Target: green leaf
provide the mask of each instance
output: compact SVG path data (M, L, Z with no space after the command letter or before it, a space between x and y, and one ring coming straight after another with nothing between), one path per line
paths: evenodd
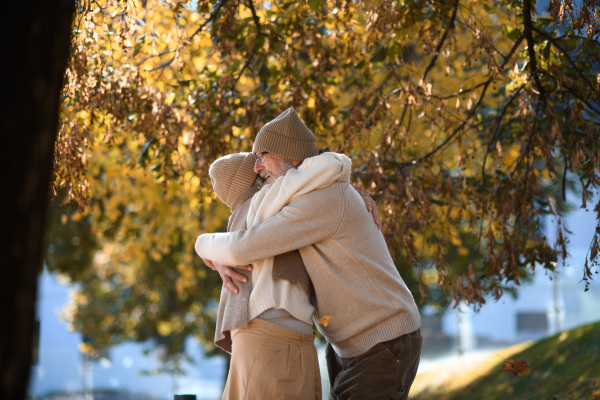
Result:
M365 61L363 60L351 67L351 71L354 71L355 69L359 69L363 67L365 63Z
M312 10L316 12L318 12L325 3L327 1L323 0L307 0L307 3Z
M501 29L503 33L507 35L511 40L516 41L521 37L522 33L520 29L513 27L508 26L503 24Z
M291 1L291 2L284 3L281 7L283 10L287 10L290 6L294 4L296 2Z
M379 47L370 59L371 62L380 62L384 61L387 57L388 52L386 46L381 46L383 47Z
M269 68L263 63L262 63L259 69L257 74L261 79L263 81L267 81L271 74Z
M488 6L487 4L483 4L484 10L489 14L496 14L496 10L492 7Z
M282 42L278 40L274 40L270 42L270 44L271 48L275 54L282 54L284 50L284 47Z
M538 24L542 26L549 26L554 24L554 22L552 19L546 18L537 18L536 21L536 25Z
M177 82L180 86L189 87L190 83L194 81L191 79L177 79Z

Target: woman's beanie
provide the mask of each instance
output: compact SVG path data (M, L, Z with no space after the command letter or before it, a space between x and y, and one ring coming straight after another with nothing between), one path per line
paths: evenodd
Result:
M257 190L251 190L257 175L254 171L255 156L251 153L236 153L219 158L212 163L209 169L209 176L213 186L213 190L221 200L233 210L236 206L244 200L250 197Z
M253 148L255 154L266 152L274 154L290 160L302 161L306 158L318 155L318 151L314 135L299 117L293 108L288 108L277 117L263 126L257 135Z

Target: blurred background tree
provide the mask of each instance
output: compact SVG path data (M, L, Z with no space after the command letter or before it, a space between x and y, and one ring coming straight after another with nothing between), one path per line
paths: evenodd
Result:
M256 0L184 1L88 1L79 2L62 101L59 133L55 148L53 221L47 235L46 258L50 270L70 276L78 289L68 313L71 326L86 335L88 352L126 340L153 340L165 349L166 359L182 352L185 337L194 335L211 350L215 305L221 285L217 275L208 273L192 249L197 234L224 230L229 211L212 192L207 172L211 162L224 154L250 150L259 128L289 106L297 109L319 143L353 158L353 182L376 199L383 216L386 240L399 270L420 303L439 310L463 300L479 309L489 294L496 299L517 288L533 269L552 270L568 250L568 231L561 221L568 189L581 194L580 207L594 207L600 216L599 202L589 196L598 187L600 112L600 3L583 0L576 8L571 1L408 1L260 1ZM599 227L591 241L582 276L587 282L597 270ZM556 239L547 237L543 224L548 214L557 220Z

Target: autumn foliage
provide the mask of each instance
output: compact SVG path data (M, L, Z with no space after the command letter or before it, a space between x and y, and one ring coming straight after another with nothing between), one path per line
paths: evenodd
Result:
M48 259L68 256L69 229L83 229L94 244L83 262L49 263L51 269L68 273L81 284L69 315L74 327L87 335L96 347L123 340L155 338L176 353L186 336L195 334L209 344L219 283L193 255L193 240L199 233L223 230L229 213L212 192L207 170L213 159L228 153L251 150L253 138L262 125L291 105L316 135L319 146L349 155L353 161L352 182L372 195L380 207L387 242L400 271L421 303L441 307L464 300L478 308L488 295L498 298L515 287L534 269L553 270L568 251L568 230L562 221L568 190L581 198L576 206L600 208L590 194L599 186L600 133L600 4L585 0L576 8L571 1L552 0L546 8L532 0L376 1L293 1L265 2L257 0L183 1L82 1L76 17L55 158L56 216L55 231L63 229L60 244L49 234ZM590 239L590 250L582 274L586 282L597 270L599 230ZM548 219L556 220L556 237L546 237L543 227Z

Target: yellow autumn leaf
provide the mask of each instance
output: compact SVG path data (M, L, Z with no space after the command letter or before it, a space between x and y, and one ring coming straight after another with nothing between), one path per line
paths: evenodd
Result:
M158 334L165 337L170 335L173 330L173 326L170 322L166 321L160 321L157 326L157 330Z
M162 254L159 252L155 250L151 250L150 253L149 252L151 258L155 261L159 262L162 258Z
M86 343L79 343L79 345L78 346L81 353L86 354L93 356L97 356L98 352L90 345Z
M458 237L452 236L450 239L451 243L456 246L460 246L462 243L461 239Z
M317 322L325 327L327 327L331 320L331 316L325 316L318 318Z

